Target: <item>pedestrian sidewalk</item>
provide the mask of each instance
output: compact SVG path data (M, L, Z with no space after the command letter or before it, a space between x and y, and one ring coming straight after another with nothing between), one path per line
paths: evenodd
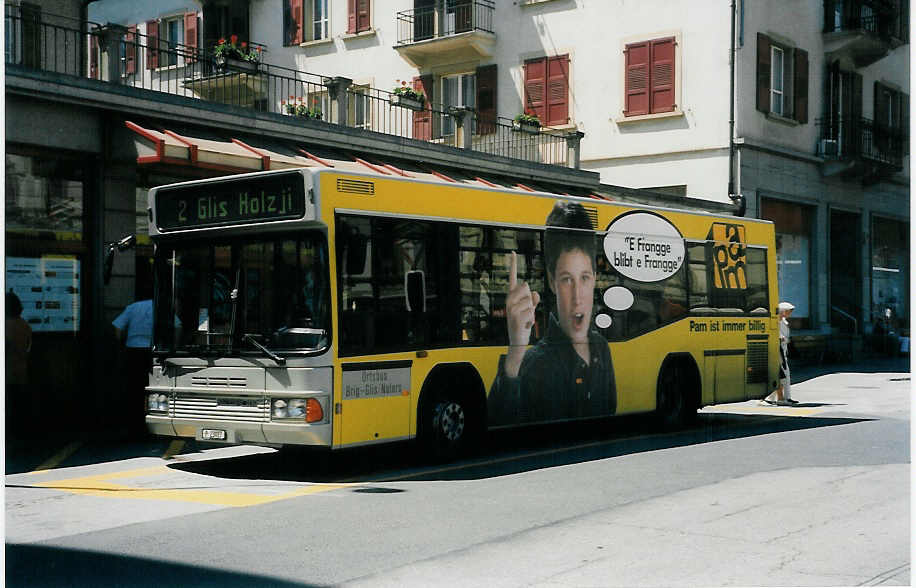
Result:
M839 373L911 373L911 360L909 356L898 356L894 357L882 356L864 357L858 361L850 363L795 364L790 360L791 380L793 385L810 379L828 374Z

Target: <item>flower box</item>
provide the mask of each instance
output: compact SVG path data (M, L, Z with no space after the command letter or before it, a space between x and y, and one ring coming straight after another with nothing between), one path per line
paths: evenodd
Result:
M218 56L214 58L216 71L220 73L236 72L245 73L257 73L259 69L259 63L251 61L239 59L231 57Z
M390 103L393 105L403 107L411 110L418 111L425 109L425 100L416 98L410 96L399 94L393 94L390 99Z
M523 121L513 121L513 126L514 130L534 134L539 134L541 125L536 122Z

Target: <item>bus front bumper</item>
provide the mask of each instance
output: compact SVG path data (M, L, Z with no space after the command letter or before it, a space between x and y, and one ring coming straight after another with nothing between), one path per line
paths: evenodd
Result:
M178 419L165 416L147 415L146 420L148 431L153 434L172 437L192 438L201 441L230 444L294 445L331 447L332 443L332 427L330 423L308 424L266 423L255 423L197 419Z

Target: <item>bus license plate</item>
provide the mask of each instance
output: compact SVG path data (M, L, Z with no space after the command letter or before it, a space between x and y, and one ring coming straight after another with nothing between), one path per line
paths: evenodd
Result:
M227 435L225 430L207 429L201 429L201 439L206 440L226 440Z

